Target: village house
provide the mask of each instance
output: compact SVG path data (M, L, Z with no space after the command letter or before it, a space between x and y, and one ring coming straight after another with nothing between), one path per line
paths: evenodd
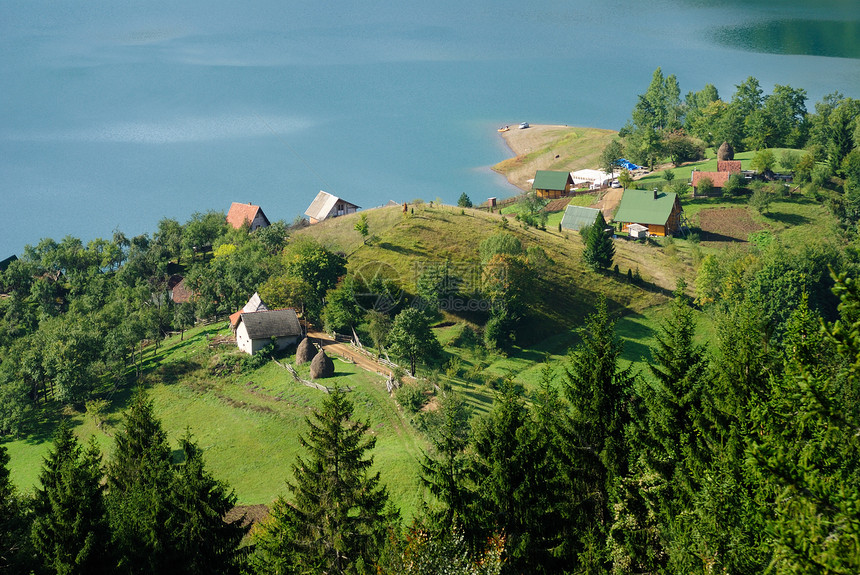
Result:
M568 205L565 210L564 214L561 221L561 228L573 231L578 231L583 228L589 226L594 225L600 210L593 208L578 206Z
M259 311L267 311L269 308L263 303L261 298L256 291L251 297L248 302L244 305L242 309L230 315L229 319L232 331L235 333L238 326L240 317L242 313L251 313Z
M716 196L722 195L722 189L726 184L732 175L732 172L723 172L721 171L715 172L693 171L691 177L691 185L693 189L693 197L708 195ZM712 188L709 194L706 194L700 191L700 187L703 180L708 180L711 184Z
M545 170L538 170L535 175L532 187L532 191L536 193L537 197L544 199L556 199L568 196L573 186L573 181L570 172L565 172Z
M280 350L297 343L302 334L302 329L295 310L291 309L280 309L278 310L264 310L252 312L241 312L236 329L236 340L238 348L252 356L274 341L276 349Z
M250 231L269 226L270 222L260 207L249 203L247 204L233 202L227 214L226 220L234 229L239 229L248 222Z
M614 222L621 224L621 231L630 233L629 227L631 223L647 227L647 235L662 236L672 235L680 231L682 208L676 194L655 190L651 191L637 190L625 190L618 209L614 217Z
M571 172L571 178L574 185L579 187L586 186L593 190L608 187L617 174L611 173L607 173L601 170L591 169L584 169Z
M354 213L358 211L361 207L337 197L324 191L320 191L310 205L304 214L308 217L311 224L316 224L326 219Z

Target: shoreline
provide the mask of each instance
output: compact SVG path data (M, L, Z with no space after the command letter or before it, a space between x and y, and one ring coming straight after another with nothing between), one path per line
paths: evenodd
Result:
M531 182L537 170L574 171L580 169L597 167L600 155L607 144L617 137L618 131L612 130L554 124L537 124L521 130L517 125L499 134L511 152L513 156L492 166L492 170L506 177L509 183L523 191L531 190Z

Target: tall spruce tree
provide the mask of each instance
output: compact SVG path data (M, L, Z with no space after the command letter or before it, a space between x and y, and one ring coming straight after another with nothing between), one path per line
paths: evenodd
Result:
M154 412L153 404L143 389L138 389L132 397L129 409L125 413L125 426L116 436L114 453L108 465L108 502L114 545L119 555L119 571L123 573L141 573L168 572L173 568L170 520L172 511L170 499L171 483L171 452L167 442L167 436Z
M612 264L615 253L615 248L612 242L612 237L606 234L606 223L601 211L598 211L595 223L588 227L585 237L585 249L583 253L583 258L586 264L596 271L608 269Z
M472 476L475 482L472 515L478 519L477 530L470 533L473 545L478 546L494 533L500 532L505 534L507 559L503 573L548 573L559 572L552 551L558 544L559 509L562 497L566 496L560 487L550 455L548 443L536 433L536 428L520 391L511 383L506 383L502 392L496 397L492 411L477 424L472 446L474 454Z
M109 530L102 486L101 454L93 441L83 449L66 422L62 422L56 433L52 450L45 460L40 477L41 488L36 488L34 502L35 519L32 530L33 543L47 568L60 574L86 574L111 573L113 568L109 545Z
M471 517L468 512L470 493L467 487L468 468L465 453L469 438L469 419L470 413L464 399L451 390L443 392L437 413L441 420L435 431L430 437L434 452L425 455L421 464L422 482L439 502L439 507L430 510L430 518L439 533L444 534L463 529L470 521Z
M580 562L583 570L604 569L607 563L605 542L611 522L611 509L617 481L628 473L629 448L626 436L626 428L630 420L630 402L632 398L634 377L630 367L621 368L619 364L623 346L615 333L615 322L609 316L605 298L601 298L594 313L586 318L585 327L580 330L581 343L569 354L567 370L566 394L571 406L570 429L568 433L569 451L574 454L571 458L571 482L578 486L577 491L588 494L579 504L584 523L580 527L581 540Z
M214 479L205 469L202 452L188 433L180 441L185 461L176 467L170 496L173 509L168 526L173 540L172 551L175 555L173 565L180 567L176 572L192 575L229 574L237 572L240 558L237 552L248 528L241 525L242 517L227 522L224 517L236 504L236 495L227 485Z
M749 450L764 484L772 488L772 503L775 509L768 522L774 553L771 565L775 573L860 573L860 442L857 432L860 427L860 385L857 372L860 367L860 290L855 280L841 275L833 291L841 298L838 321L824 325L824 329L815 329L814 316L802 305L789 321L787 367L784 377L775 382L773 397L768 409L769 423L757 437Z
M272 518L264 524L256 535L257 551L254 563L269 572L349 574L369 572L385 531L387 516L388 491L380 484L379 473L369 471L374 459L366 454L375 446L376 438L367 434L369 424L352 421L353 406L341 388L335 388L324 400L322 410L307 419L308 434L299 441L308 451L307 458L298 457L293 467L295 483L287 483L295 500L289 504L281 497L274 503Z

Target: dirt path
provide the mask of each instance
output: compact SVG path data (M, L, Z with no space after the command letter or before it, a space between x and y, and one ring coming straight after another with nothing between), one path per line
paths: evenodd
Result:
M306 334L329 355L333 354L344 358L354 363L365 370L379 374L388 377L392 375L392 370L385 366L358 352L350 345L336 342L327 334L317 331Z

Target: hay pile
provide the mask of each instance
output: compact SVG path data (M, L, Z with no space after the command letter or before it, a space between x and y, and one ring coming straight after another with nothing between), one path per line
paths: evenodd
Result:
M298 345L296 353L296 365L300 365L312 361L316 353L316 348L311 342L309 338L305 337Z
M323 350L320 350L316 355L311 362L310 371L310 375L313 380L330 377L334 375L334 365L331 359L327 356Z

